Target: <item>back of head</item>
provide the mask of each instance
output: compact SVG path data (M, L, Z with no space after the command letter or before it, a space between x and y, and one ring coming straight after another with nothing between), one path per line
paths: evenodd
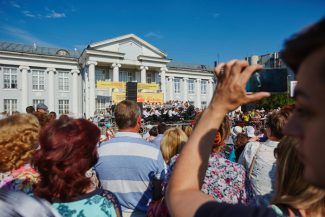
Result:
M309 210L309 216L317 216L316 214L324 210L325 206L325 191L317 188L308 183L304 178L303 174L304 170L304 167L301 161L299 160L297 151L298 141L297 139L290 137L284 137L280 142L275 150L275 155L277 159L277 165L276 188L272 203L277 204L285 204L295 208Z
M46 199L51 202L54 200L70 200L82 194L85 188L89 187L91 182L89 178L85 177L85 173L93 166L97 163L98 157L96 146L99 140L100 135L100 131L98 127L92 123L84 119L73 119L66 116L63 116L52 122L43 129L40 134L40 149L36 152L33 160L33 164L40 174L40 181L36 184L34 192L36 196Z
M156 137L158 134L158 130L156 126L152 127L149 131L149 135L152 136Z
M167 130L166 131L161 141L161 143L160 147L164 160L167 162L175 155L180 153L181 150L187 141L188 139L187 135L179 128L171 128Z
M33 106L30 106L26 107L26 113L33 113L35 110Z
M266 124L266 128L269 128L271 131L272 136L273 136L279 140L284 136L283 131L284 128L288 121L291 112L285 111L281 111L281 110L279 111L274 111L267 116Z
M51 120L48 114L46 113L36 111L36 112L33 113L33 114L38 120L40 124L40 125L42 128L46 126Z
M128 100L124 100L117 104L114 111L115 115L115 120L117 125L119 129L123 129L132 128L136 126L137 120L140 116L141 118L140 109L137 103L133 101Z
M25 164L29 161L37 147L37 143L39 132L40 127L37 119L33 115L29 114L15 114L4 119L0 120L0 172L6 172L11 170L16 169Z
M163 122L161 123L159 123L157 127L158 131L158 134L164 134L167 129L167 125Z

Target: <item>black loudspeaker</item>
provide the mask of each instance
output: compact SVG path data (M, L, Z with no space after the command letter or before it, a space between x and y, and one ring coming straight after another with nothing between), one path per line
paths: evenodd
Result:
M126 85L126 99L129 100L137 102L137 82L127 82Z

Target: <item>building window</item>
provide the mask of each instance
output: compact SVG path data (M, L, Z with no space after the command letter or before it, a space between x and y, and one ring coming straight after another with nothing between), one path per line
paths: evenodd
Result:
M59 71L58 73L58 77L59 81L58 82L59 84L59 88L57 88L61 91L69 91L69 72Z
M207 101L201 101L201 108L204 108L202 109L207 108Z
M59 100L59 110L58 108L59 114L69 114L69 100Z
M45 79L44 74L44 70L32 70L32 86L33 84L32 89L35 90L44 90L44 81Z
M190 94L194 94L194 90L195 86L194 83L194 79L189 79L188 82L188 91Z
M206 94L207 92L207 81L206 80L202 80L201 83L201 94Z
M97 69L96 67L95 74L95 80L98 81L108 81L109 79L109 74L104 70L106 69Z
M6 89L16 89L17 87L17 68L3 67L3 71L4 87Z
M98 114L102 112L105 113L106 111L106 106L109 102L109 98L108 97L98 96L97 95L96 102L96 113Z
M146 78L146 82L149 83L155 83L156 81L156 76L154 72L149 72L145 75L148 76Z
M14 112L17 112L17 99L4 99L4 112L5 112L10 115Z
M120 71L119 74L119 81L124 82L131 82L136 80L135 77L135 73L131 72L124 71Z
M45 100L43 99L33 99L33 106L35 109L36 110L38 104L41 103L45 103Z
M180 78L175 78L174 81L174 92L176 93L180 93Z

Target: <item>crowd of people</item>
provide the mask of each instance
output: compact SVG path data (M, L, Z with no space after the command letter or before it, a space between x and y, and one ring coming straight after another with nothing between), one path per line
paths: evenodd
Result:
M253 110L242 113L234 110L244 104L268 97L270 93L262 92L247 95L245 85L252 73L262 68L258 65L250 65L245 61L235 60L216 66L215 73L219 81L210 105L203 111L196 110L191 104L175 101L162 105L144 105L143 113L136 102L125 100L115 105L110 111L114 119L103 125L107 129L103 137L97 120L75 119L62 114L58 119L55 113L49 113L46 105L40 103L34 112L34 107L26 107L26 113L17 113L0 119L0 216L83 216L140 217L235 216L256 217L287 216L316 217L325 216L325 174L323 170L325 145L322 139L322 135L325 128L324 96L318 93L324 89L325 29L325 18L313 26L288 41L282 53L284 61L298 74L298 84L295 92L296 104L268 111L263 110ZM154 123L147 134L140 134L144 121ZM172 127L167 121L191 120L189 124Z

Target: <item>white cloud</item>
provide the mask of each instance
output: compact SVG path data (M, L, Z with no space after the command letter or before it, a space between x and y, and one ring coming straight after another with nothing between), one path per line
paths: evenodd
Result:
M54 19L58 18L62 18L66 17L65 13L60 13L56 12L53 10L52 9L51 13L45 16L47 18L54 18Z
M17 8L21 8L21 6L17 3L14 1L10 1L10 3L13 7Z
M213 13L212 17L213 15L213 18L216 18L220 16L220 13Z
M147 33L143 36L150 38L155 38L159 39L163 38L163 34L162 36L159 32L149 32Z
M22 29L11 26L10 26L4 25L6 26L0 26L0 33L8 35L20 42L23 43L31 44L35 43L40 46L51 47L60 47L60 46L49 43L40 39L26 31Z
M23 10L22 12L25 16L33 18L39 18L41 19L46 18L50 19L65 18L66 16L66 14L64 13L60 13L53 10L49 10L46 6L45 10L49 12L45 15L44 15L40 13L35 14L32 12L27 10Z
M28 17L34 17L32 18L36 17L36 15L29 11L25 10L21 12L23 13L23 14Z

